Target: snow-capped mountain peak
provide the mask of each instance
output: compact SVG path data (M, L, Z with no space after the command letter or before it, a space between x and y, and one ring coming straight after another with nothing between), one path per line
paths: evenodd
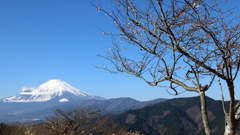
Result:
M85 93L63 81L62 80L54 79L55 80L50 80L47 82L41 85L35 89L31 90L31 93L36 94L46 93L46 94L48 93L50 95L56 95L60 96L64 94L66 92L72 93L73 94L77 96L92 96L90 95Z
M91 95L83 92L78 89L63 81L58 79L52 79L54 80L49 80L49 81L35 88L31 88L25 87L23 88L21 93L15 96L3 99L4 102L42 102L51 100L56 99L60 101L58 102L62 102L61 98L62 99L64 99L64 102L68 101L72 99L89 99L98 98L96 97Z

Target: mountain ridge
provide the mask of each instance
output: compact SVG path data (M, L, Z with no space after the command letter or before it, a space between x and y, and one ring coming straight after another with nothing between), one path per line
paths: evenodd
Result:
M90 108L104 111L104 112L112 114L119 114L124 112L130 110L138 109L143 107L153 105L153 104L165 101L167 99L159 99L147 101L142 102L131 98L125 98L121 97L123 98L118 98L102 100L96 99L79 100L66 102L51 101L41 102L0 102L0 122L13 123L20 123L25 122L36 123L44 121L50 115L57 109L65 110L70 110L78 107L83 108Z
M137 131L141 134L148 135L163 135L161 134L168 135L205 135L201 114L201 105L200 100L198 95L197 97L177 98L167 100L163 102L157 103L153 105L134 110L130 110L125 112L121 114L116 117L115 121L119 123L119 126L123 127L129 131ZM213 134L223 134L224 130L224 114L222 108L222 101L213 99L209 97L206 97L208 116L210 122L210 126L213 130ZM230 108L228 105L229 101L225 101L226 109ZM239 127L236 134L240 134Z
M107 113L119 114L126 111L140 108L160 102L167 100L165 99L159 99L148 101L143 102L130 98L119 98L105 99L101 97L91 95L81 91L80 90L61 80L53 79L34 88L30 88L26 87L23 88L21 93L15 96L14 96L0 100L0 120L11 123L18 122L28 121L43 120L57 108L61 108L65 110L76 108L76 107L91 108L102 110Z

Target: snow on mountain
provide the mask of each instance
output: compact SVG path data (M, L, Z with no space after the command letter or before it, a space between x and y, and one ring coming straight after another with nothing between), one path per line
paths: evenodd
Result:
M19 94L18 95L3 99L3 102L42 102L51 100L55 99L59 101L60 102L67 102L72 99L92 99L96 98L98 99L101 97L96 97L89 94L85 93L65 82L61 80L53 79L55 80L51 80L35 88L30 88L26 87L22 88L22 92Z

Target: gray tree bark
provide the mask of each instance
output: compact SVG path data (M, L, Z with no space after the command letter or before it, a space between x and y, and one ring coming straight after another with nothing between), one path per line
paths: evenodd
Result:
M233 124L233 122L231 122L230 117L228 114L225 114L225 130L224 135L235 135L236 131L236 128Z
M225 116L225 130L224 135L235 135L236 131L236 128L237 124L235 116L237 112L238 111L234 110L238 108L235 108L235 99L234 84L232 80L231 82L232 78L230 81L228 79L226 82L228 86L228 89L230 97L230 104L229 113L226 113Z
M209 125L209 121L207 113L207 109L206 102L205 92L203 90L202 92L201 90L200 95L201 109L202 119L204 127L204 128L206 135L212 135L212 132Z

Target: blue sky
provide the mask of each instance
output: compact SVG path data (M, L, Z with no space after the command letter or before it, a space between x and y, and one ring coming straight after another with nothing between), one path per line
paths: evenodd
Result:
M96 56L99 54L104 54L112 44L111 37L101 34L101 30L112 32L115 30L110 19L100 12L100 14L87 0L2 0L0 2L0 99L18 94L23 86L35 87L51 79L61 79L67 82L73 86L90 94L107 98L127 97L131 97L138 100L149 100L159 98L176 98L167 93L165 89L149 86L139 79L123 74L109 74L102 70L96 69L94 65L101 65L105 60ZM219 90L207 94L216 99L220 98ZM197 94L187 92L177 97L197 96ZM101 3L101 0L94 0L93 3ZM111 7L106 3L102 3L106 8Z

